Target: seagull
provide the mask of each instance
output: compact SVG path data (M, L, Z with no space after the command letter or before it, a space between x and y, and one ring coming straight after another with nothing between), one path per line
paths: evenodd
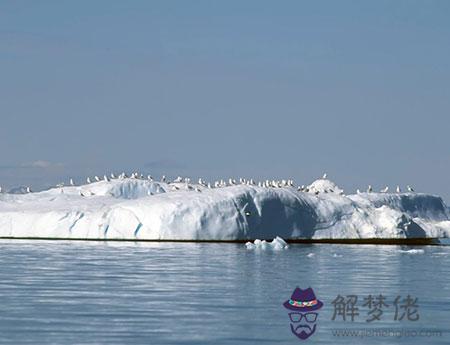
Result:
M109 180L107 176L105 174L103 179L105 180L103 181L109 182Z
M389 187L387 186L381 190L381 193L387 193L389 189Z
M80 193L79 191L80 196L84 197L85 196L81 190Z
M111 179L115 179L116 178L114 173L111 173L110 175Z
M327 179L327 173L324 173L322 177L322 179Z
M31 188L29 187L27 187L26 190L27 193L32 193Z
M86 177L88 178L86 180L89 185L91 182L90 177Z
M100 180L100 179L97 175L93 177L95 178L95 179L98 183Z
M75 185L73 180L71 177L69 182L71 186L74 186Z
M195 191L198 192L202 192L200 188L199 187L195 187Z
M369 185L367 191L369 193L370 193L374 190L373 189L371 185Z
M0 185L0 193L2 193L2 187Z
M397 193L401 193L401 189L400 186L397 185L396 190Z
M361 194L360 190L358 189L356 190L357 194Z
M407 185L407 188L409 192L414 192L414 190L411 186Z
M147 178L149 181L153 181L153 177L150 175L148 175Z
M162 175L161 180L161 182L165 182L166 180L166 176L164 175Z

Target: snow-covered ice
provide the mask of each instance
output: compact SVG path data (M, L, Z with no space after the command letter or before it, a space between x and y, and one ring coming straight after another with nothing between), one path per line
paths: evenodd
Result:
M29 237L101 239L176 240L237 240L272 239L278 236L287 240L301 238L312 239L423 238L450 237L450 224L448 208L440 197L421 193L365 193L346 195L332 180L320 179L308 186L308 193L291 186L271 187L242 184L216 188L208 188L203 184L172 183L158 182L135 178L123 178L77 186L60 187L37 193L19 194L0 193L0 237Z

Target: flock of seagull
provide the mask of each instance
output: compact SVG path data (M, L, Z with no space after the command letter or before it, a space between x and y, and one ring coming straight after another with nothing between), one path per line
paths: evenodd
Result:
M173 191L180 190L184 184L186 190L194 190L201 193L201 189L199 186L210 189L215 188L221 188L229 186L243 185L256 186L266 188L283 188L288 187L295 188L294 179L272 180L265 179L267 180L257 182L253 179L240 178L237 180L233 178L216 180L214 183L208 182L199 177L197 185L191 185L191 179L187 177L184 178L179 176L171 182L165 175L162 175L160 182L170 185ZM138 172L134 172L129 175L124 172L123 173L116 175L112 172L109 176L105 175L102 178L98 176L94 176L94 178L87 177L86 181L87 185L96 182L104 181L108 182L117 179L123 180L128 178L152 181L158 182L150 175L146 176ZM312 191L309 187L302 185L297 187L297 191L318 194L321 192L316 190ZM380 193L388 193L389 187L387 186L380 190ZM365 193L373 193L373 188L370 184ZM76 186L74 180L70 177L69 184L71 186ZM411 186L407 185L406 188L408 192L414 192L414 190ZM397 193L402 193L401 187L397 185L395 191ZM66 184L61 183L55 186L62 189ZM28 193L33 193L29 186L24 190ZM327 179L327 174L323 174L322 178L323 180ZM363 193L358 189L356 190L357 194ZM328 194L328 189L323 192ZM0 193L3 192L0 185ZM80 195L85 196L81 191Z

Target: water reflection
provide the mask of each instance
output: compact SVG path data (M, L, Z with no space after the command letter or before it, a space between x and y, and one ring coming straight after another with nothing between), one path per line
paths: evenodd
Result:
M281 252L263 252L247 251L243 245L234 244L91 242L1 241L0 294L3 302L0 311L0 343L43 344L47 343L66 344L162 344L166 343L215 344L250 343L294 343L286 311L281 305L298 285L304 288L311 286L325 305L320 314L314 341L321 343L348 342L348 339L334 339L330 331L337 325L331 321L333 309L329 303L339 294L353 294L363 297L369 294L381 294L391 297L410 294L419 297L420 321L412 327L437 328L445 331L443 338L426 339L427 343L447 343L450 306L450 247L440 246L420 247L424 251L411 252L412 247L363 245L291 245L289 249ZM364 343L423 343L424 339L417 338L383 339L364 339ZM375 326L399 326L388 318ZM352 326L366 327L365 317Z

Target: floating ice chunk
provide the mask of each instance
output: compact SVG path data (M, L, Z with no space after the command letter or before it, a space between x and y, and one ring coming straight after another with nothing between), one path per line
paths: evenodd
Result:
M400 252L408 254L424 254L425 251L422 249L411 249L409 250L401 250Z
M256 245L250 242L246 242L248 243L245 243L245 245L248 250L252 250L256 248Z
M250 250L275 250L275 251L287 249L289 245L280 237L278 236L271 241L273 242L267 242L266 240L262 240L256 239L253 243L249 242L245 243L246 248Z

